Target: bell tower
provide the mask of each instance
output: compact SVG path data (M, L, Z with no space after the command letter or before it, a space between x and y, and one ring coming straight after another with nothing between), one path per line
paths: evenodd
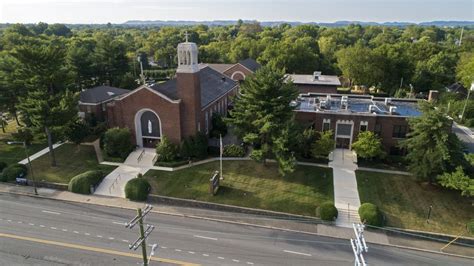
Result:
M181 109L181 127L183 131L182 134L183 137L194 136L198 131L199 124L201 113L201 93L198 60L198 48L196 44L188 41L188 35L186 32L186 42L178 44L177 51L178 55L177 82L177 93L182 102Z

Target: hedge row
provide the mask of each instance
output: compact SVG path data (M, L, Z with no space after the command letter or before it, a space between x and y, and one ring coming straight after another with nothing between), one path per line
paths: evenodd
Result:
M381 212L377 206L371 203L365 203L360 206L358 211L361 221L365 224L371 225L374 226L383 226L383 216Z
M131 200L138 201L145 201L147 198L150 191L151 187L147 180L145 179L140 175L136 178L132 179L128 181L125 187L125 194L126 198Z
M324 202L320 207L319 211L319 215L322 220L329 221L335 221L338 216L338 211L333 202Z
M99 170L95 170L97 171L88 171L83 173L76 176L71 179L68 185L68 190L75 193L84 194L90 194L90 190L91 186L95 186L94 187L100 183L104 177L104 173Z

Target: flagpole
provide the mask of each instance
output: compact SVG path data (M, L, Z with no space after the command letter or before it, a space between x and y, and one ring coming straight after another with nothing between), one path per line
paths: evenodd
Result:
M220 180L223 180L222 168L222 164L223 148L222 139L222 135L220 135Z

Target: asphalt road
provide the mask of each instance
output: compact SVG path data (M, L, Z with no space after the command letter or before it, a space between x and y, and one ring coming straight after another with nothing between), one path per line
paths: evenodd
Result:
M132 210L128 210L73 203L0 193L0 265L137 265L140 261L141 250L130 251L127 246L138 237L138 228L126 229L124 223L137 214ZM145 222L157 226L147 244L159 243L155 260L150 265L172 265L190 263L208 265L353 265L353 254L348 241L338 239L245 226L150 213ZM473 260L369 244L369 252L366 256L366 261L371 265L473 265Z

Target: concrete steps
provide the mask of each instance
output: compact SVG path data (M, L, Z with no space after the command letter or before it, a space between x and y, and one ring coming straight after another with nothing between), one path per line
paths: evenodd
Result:
M336 225L342 227L352 228L352 224L355 223L361 223L361 221L358 212L355 210L349 210L341 208L338 208L338 217L336 220Z

